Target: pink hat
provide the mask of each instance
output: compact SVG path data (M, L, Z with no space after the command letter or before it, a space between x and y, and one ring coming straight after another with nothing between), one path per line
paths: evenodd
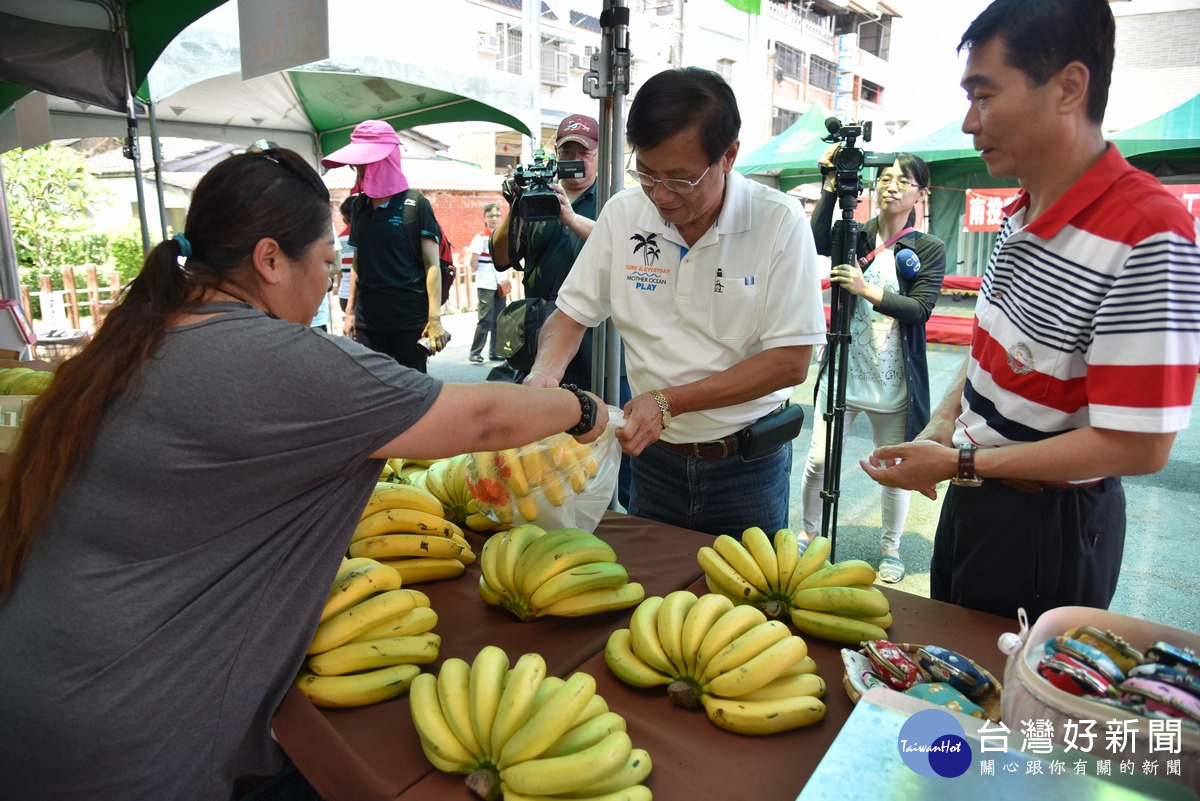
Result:
M347 165L366 165L359 180L352 189L352 193L362 192L372 198L390 197L408 189L410 185L401 168L400 141L396 132L388 123L377 120L368 120L357 125L351 135L351 143L322 159L322 165L332 168Z
M388 123L377 120L367 120L357 125L351 135L349 144L335 151L322 159L322 164L329 168L351 165L370 164L384 159L398 148L400 141L396 132Z
M597 149L599 142L599 125L594 118L583 115L571 115L562 120L558 127L556 135L556 146L560 147L567 142L578 142L590 150Z

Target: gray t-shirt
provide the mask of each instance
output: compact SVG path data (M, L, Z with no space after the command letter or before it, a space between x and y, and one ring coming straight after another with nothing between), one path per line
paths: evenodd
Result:
M229 312L170 332L146 366L143 380L108 414L90 454L58 500L46 530L37 538L12 594L0 601L0 728L7 733L0 751L0 796L17 799L226 800L238 775L270 775L282 767L279 749L270 739L269 719L301 664L349 537L382 467L368 456L421 418L437 397L441 383L354 343L273 318L242 304L212 304Z

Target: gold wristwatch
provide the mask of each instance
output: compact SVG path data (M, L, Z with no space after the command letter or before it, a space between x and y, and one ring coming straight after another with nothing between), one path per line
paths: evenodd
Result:
M958 446L958 464L956 476L950 479L951 483L957 486L968 487L979 487L983 483L976 473L975 464L975 453L978 447L970 442Z
M665 430L670 425L672 418L669 404L665 395L662 391L655 389L650 393L660 409L661 415L661 428Z

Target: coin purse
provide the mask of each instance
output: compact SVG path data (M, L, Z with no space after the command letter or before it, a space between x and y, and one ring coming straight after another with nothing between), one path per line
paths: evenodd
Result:
M1078 661L1072 657L1062 653L1052 653L1044 656L1038 664L1037 672L1056 688L1076 696L1111 696L1116 694L1116 690L1110 681L1100 673Z
M919 665L896 644L886 640L875 640L864 643L864 649L877 674L881 676L892 688L903 692L914 685L926 680Z
M876 686L889 687L888 683L875 672L875 668L870 659L858 652L844 647L841 654L846 671L847 679L856 692L861 696L869 689Z
M1125 679L1125 674L1117 664L1110 656L1100 649L1076 639L1060 635L1047 640L1044 647L1046 654L1065 654L1104 676L1110 684L1118 684Z
M904 691L906 695L918 698L927 702L982 719L986 717L984 709L974 703L958 690L950 684L945 682L918 683Z
M1180 688L1157 680L1140 677L1131 677L1121 683L1117 689L1122 698L1143 703L1148 710L1160 712L1172 716L1200 723L1200 699Z
M1182 670L1159 663L1148 663L1134 667L1127 675L1127 679L1135 677L1152 679L1176 686L1200 698L1200 679Z
M977 697L991 689L991 683L970 660L954 651L934 645L924 645L916 653L916 661L920 668L939 682L944 682L968 697Z
M1191 649L1178 647L1166 642L1159 641L1146 650L1146 661L1170 666L1186 672L1200 679L1200 657Z
M1133 668L1144 663L1146 659L1142 652L1135 648L1126 640L1110 630L1102 630L1089 626L1078 626L1066 632L1065 636L1099 649L1111 658L1124 673L1128 675Z

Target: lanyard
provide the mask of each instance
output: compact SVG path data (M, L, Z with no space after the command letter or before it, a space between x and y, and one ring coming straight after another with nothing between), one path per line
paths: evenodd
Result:
M864 267L869 263L883 250L890 247L901 238L906 235L918 231L913 227L910 226L903 229L894 235L881 245L877 247L865 257L859 260L860 267Z

